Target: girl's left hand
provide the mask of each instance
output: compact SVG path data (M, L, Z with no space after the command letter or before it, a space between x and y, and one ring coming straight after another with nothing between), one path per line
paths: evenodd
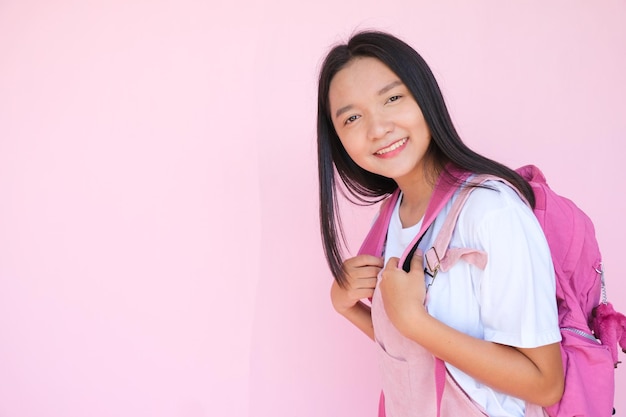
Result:
M395 257L390 258L382 272L379 287L386 313L392 323L402 334L406 335L415 330L415 326L421 316L426 313L424 302L426 294L423 268L420 254L416 252L411 261L410 273L406 273L399 265L399 259Z

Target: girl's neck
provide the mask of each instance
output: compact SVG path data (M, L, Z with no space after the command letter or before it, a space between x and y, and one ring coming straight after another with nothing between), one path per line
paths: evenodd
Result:
M405 229L418 223L424 215L431 197L435 186L427 175L420 175L401 181L397 181L399 187L402 192L402 200L399 209L399 214L402 225Z

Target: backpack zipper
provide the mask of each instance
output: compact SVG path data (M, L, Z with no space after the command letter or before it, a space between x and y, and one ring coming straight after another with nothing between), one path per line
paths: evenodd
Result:
M581 330L571 327L563 327L565 328L561 328L561 330L565 330L586 338L595 342L599 344L601 343L596 337L591 334L585 332Z

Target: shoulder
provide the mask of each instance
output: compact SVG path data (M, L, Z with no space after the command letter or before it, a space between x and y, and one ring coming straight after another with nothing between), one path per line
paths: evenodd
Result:
M545 237L537 219L532 210L513 188L499 181L487 181L486 187L473 190L460 213L457 225L459 233L464 236L464 240L478 243L476 239L481 240L483 245L487 239L495 244L508 243L513 238L517 241L523 241L542 242L542 247Z
M468 198L460 215L467 220L480 221L491 217L512 216L526 218L536 220L532 210L513 188L499 181L487 181L484 186L474 189Z

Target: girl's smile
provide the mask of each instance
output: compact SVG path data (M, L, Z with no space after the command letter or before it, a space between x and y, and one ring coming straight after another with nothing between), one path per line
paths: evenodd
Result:
M379 151L375 152L376 155L383 158L389 158L393 157L402 151L408 141L408 138L404 138L400 140L391 144L391 145L379 150Z

